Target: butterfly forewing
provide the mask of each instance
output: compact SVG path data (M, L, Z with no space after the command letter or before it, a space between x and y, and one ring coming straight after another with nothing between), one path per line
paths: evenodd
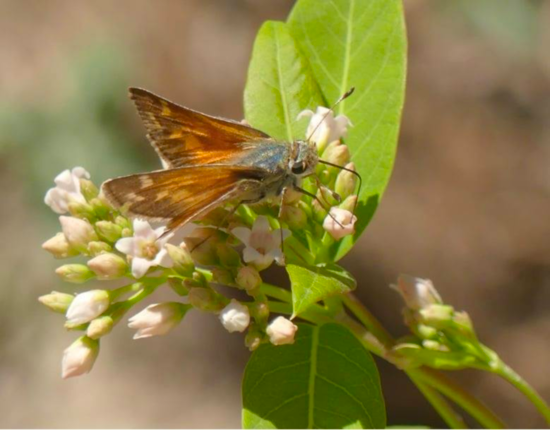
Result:
M246 153L253 150L263 142L271 139L265 133L237 122L209 116L178 105L142 89L130 88L130 95L135 104L147 130L149 139L159 154L167 163L171 167L180 167L192 164L232 164Z
M109 180L103 184L103 192L113 205L130 215L143 217L155 220L169 220L168 230L174 229L205 214L212 209L229 200L238 199L257 200L261 195L261 181L265 175L261 169L239 166L227 166L207 165L205 166L193 166L133 175Z

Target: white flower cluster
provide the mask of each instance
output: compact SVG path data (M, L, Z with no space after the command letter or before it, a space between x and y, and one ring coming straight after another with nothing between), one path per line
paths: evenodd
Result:
M100 338L109 333L130 309L162 285L169 285L183 299L150 305L130 318L128 326L135 331L134 340L166 334L178 325L191 308L217 314L222 325L230 332L246 332L245 343L251 350L268 341L275 345L293 344L298 326L282 316L270 320L269 300L263 292L261 272L275 263L284 265L283 244L294 232L307 228L334 241L354 233L355 216L351 213L356 204L354 166L349 161L349 150L340 140L346 133L349 120L343 116L336 117L324 108L318 108L316 113L305 111L299 117L311 116L308 133L316 145L322 159L334 165L344 166L347 170L337 171L331 166L319 168L317 172L322 185L313 201L289 189L285 195L280 220L246 211L240 214L222 207L201 218L181 239L181 232L165 234L165 227L153 228L147 221L139 218L131 220L113 208L91 181L89 173L81 167L64 171L55 178L55 186L46 193L45 202L59 217L62 231L44 243L43 248L59 260L84 255L86 263L63 264L55 271L64 281L81 284L91 280L105 281L128 278L128 285L110 289L96 288L76 295L56 292L42 296L39 300L50 309L66 316L66 329L85 332L65 351L62 362L62 377L66 378L89 373L99 353ZM239 288L253 300L245 302L225 297L214 288L215 283ZM282 221L290 228L281 228Z

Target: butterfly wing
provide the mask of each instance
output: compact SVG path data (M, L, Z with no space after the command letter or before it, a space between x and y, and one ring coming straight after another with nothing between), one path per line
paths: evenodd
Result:
M193 164L232 164L266 140L272 140L269 136L258 130L240 123L203 114L173 103L145 90L136 88L130 88L130 97L134 102L147 130L149 139L161 158L171 167L180 167Z
M207 214L211 210L232 199L256 200L261 198L262 180L265 174L263 170L240 166L226 166L207 165L203 166L192 166L141 174L137 174L110 180L103 184L102 189L105 195L114 206L131 215L142 217L158 221L168 221L168 230L174 229L188 222Z

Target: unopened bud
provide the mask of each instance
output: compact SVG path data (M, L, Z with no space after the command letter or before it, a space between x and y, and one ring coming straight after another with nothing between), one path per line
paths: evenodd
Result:
M325 206L327 207L331 207L336 205L340 203L330 191L329 189L325 187L320 187L316 194L317 199Z
M432 340L423 340L422 342L422 346L426 349L443 352L450 352L449 348L445 345L444 345L439 342Z
M234 268L240 266L241 262L240 254L236 250L224 243L218 243L216 247L216 252L218 256L220 263L224 267Z
M187 296L189 291L189 290L181 279L177 278L169 277L171 278L168 278L167 282L170 287L175 293L181 296Z
M330 144L327 148L323 155L323 159L331 163L339 166L343 166L350 162L350 155L349 148L345 145L341 144L335 145Z
M198 237L194 236L192 237L185 237L184 242L191 254L193 260L198 264L206 266L216 265L218 262L218 256L216 250L217 239L215 241L215 236L202 238L202 236ZM205 229L196 229L199 230L207 230Z
M294 342L295 334L298 329L298 327L285 317L279 316L268 325L266 332L269 337L270 341L273 345L278 345L293 344Z
M90 221L94 220L96 216L93 208L89 203L73 200L68 203L68 209L71 215L75 217L80 218L86 219Z
M153 336L164 335L170 331L179 324L191 306L177 302L165 302L167 303L154 304L147 307L147 308L130 318L128 326L130 328L137 329L134 339L148 338Z
M126 260L114 253L103 253L88 261L88 265L94 272L100 280L110 280L120 278L126 274L128 267Z
M56 259L62 259L77 255L78 255L78 251L72 249L65 237L64 233L57 233L56 235L42 244L42 248L52 254Z
M174 264L173 269L179 274L186 277L192 275L195 267L191 254L188 249L186 244L182 243L179 247L171 244L166 244L165 247L168 253Z
M336 179L335 186L334 190L344 199L351 195L355 192L356 185L358 180L356 175L347 170L341 170L338 174ZM355 171L355 167L354 163L348 163L345 167L350 170Z
M340 209L343 209L348 211L354 213L355 210L357 205L357 199L358 199L357 195L351 195L346 198L345 199L339 206Z
M65 314L74 297L73 295L69 294L52 291L52 293L44 295L39 297L39 301L46 306L51 310L55 312Z
M83 335L67 348L64 352L62 363L62 378L64 379L89 373L93 367L99 352L99 342Z
M189 292L188 299L189 297L189 303L195 307L201 310L211 312L217 312L223 309L224 305L216 293L212 290L208 288L192 288Z
M86 333L89 338L93 339L97 339L110 333L114 325L114 321L112 317L107 315L108 316L103 316L95 319L90 322L87 329Z
M236 277L236 281L237 285L244 289L248 292L251 293L257 290L261 284L262 280L260 275L258 271L254 268L250 266L245 266L240 268L238 272Z
M447 326L451 322L453 318L454 310L452 306L437 304L433 304L424 307L419 310L419 312L421 319L424 324L438 328L443 328Z
M88 243L88 251L90 255L94 257L107 252L111 252L112 251L112 247L108 244L106 242L98 241L93 241Z
M105 218L113 208L110 204L104 197L100 196L90 200L90 204L93 208L97 215L101 218Z
M285 205L282 207L281 216L282 220L288 224L290 228L297 229L304 229L307 225L307 216L305 212L300 208L292 206Z
M257 329L257 328L251 326L251 328L249 328L248 332L245 338L245 345L250 351L254 351L255 350L259 347L261 343L263 338L261 334Z
M133 232L131 228L123 228L121 234L122 238L131 237L133 236Z
M268 303L264 302L255 302L252 311L256 321L262 321L265 323L269 317L270 313L270 311Z
M116 224L122 228L122 229L127 228L131 229L132 228L132 224L130 220L128 218L118 215L115 219L115 224Z
M219 318L221 323L230 333L235 332L244 332L250 323L250 314L247 307L234 299L220 311Z
M212 272L213 282L223 285L232 285L236 282L232 274L229 270L217 267L216 267L211 270L213 271Z
M91 290L77 295L70 305L66 314L68 324L74 325L83 324L91 321L99 316L108 309L110 302L110 297L108 292L104 290Z
M339 208L334 207L330 209L330 214L328 214L323 223L323 227L335 240L339 240L346 236L355 234L355 225L357 218L352 212Z
M297 191L290 187L286 189L285 189L284 193L283 204L286 205L291 205L300 201L303 195L301 192Z
M72 283L83 283L94 277L94 272L85 265L81 264L68 264L60 267L56 269L55 273L63 279L64 281Z
M324 206L317 200L313 200L312 205L312 210L314 219L318 222L323 222L328 213Z
M108 221L98 221L95 225L98 235L103 239L109 242L114 243L120 239L122 235L122 227L112 222Z
M433 327L422 324L418 324L416 327L416 331L421 338L424 339L432 339L438 336L439 331Z
M66 239L71 247L81 252L87 252L87 247L89 242L98 240L98 237L90 223L84 220L78 218L65 216L61 216L59 219Z
M407 307L413 310L419 310L433 304L441 304L443 303L441 298L430 280L418 278L407 275L400 275L398 278L397 285L391 285L390 287L397 291L402 297Z
M82 178L80 178L80 190L85 199L88 201L98 196L99 192L98 188L97 188L93 182L88 179Z

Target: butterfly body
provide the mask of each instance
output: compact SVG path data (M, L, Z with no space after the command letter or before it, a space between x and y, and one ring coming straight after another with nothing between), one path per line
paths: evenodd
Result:
M130 94L147 129L148 137L167 169L112 179L103 184L102 189L105 195L113 205L131 215L156 220L168 221L168 230L172 230L186 223L202 217L212 210L230 201L234 201L238 204L259 202L268 197L279 197L286 188L295 188L300 184L300 179L313 173L318 160L315 146L303 141L281 142L256 129L234 121L209 116L175 104L144 90L132 88Z

